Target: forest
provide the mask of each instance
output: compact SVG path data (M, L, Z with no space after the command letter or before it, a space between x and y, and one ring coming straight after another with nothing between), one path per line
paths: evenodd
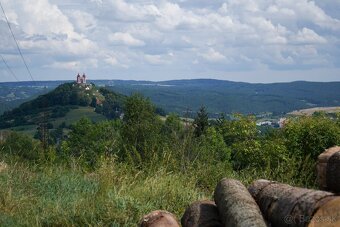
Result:
M235 114L232 120L226 118L223 114L217 119L212 120L208 118L209 110L202 106L196 114L193 121L185 121L176 114L170 114L165 118L158 115L154 104L148 99L140 95L136 94L125 98L122 104L123 113L122 117L95 123L86 118L72 124L67 132L54 143L47 143L50 134L35 139L17 132L3 132L0 144L0 225L58 225L63 226L68 225L135 226L143 214L158 209L164 209L181 216L188 204L199 199L210 199L217 182L224 177L237 179L246 185L257 179L274 180L296 186L316 188L315 168L317 156L327 148L340 144L340 114L330 116L320 112L310 117L305 116L288 118L283 128L258 128L252 115Z

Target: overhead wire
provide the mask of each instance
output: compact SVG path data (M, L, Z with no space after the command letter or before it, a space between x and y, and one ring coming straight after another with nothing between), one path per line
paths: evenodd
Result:
M7 23L9 29L14 40L18 51L24 64L27 71L32 81L35 82L35 81L29 68L23 55L19 45L12 30L11 26L8 19L2 4L0 0L0 6L1 8Z
M6 61L0 53L0 55L2 60L4 64L9 72L15 79L15 80L19 82L19 79L18 78L13 71L9 66Z

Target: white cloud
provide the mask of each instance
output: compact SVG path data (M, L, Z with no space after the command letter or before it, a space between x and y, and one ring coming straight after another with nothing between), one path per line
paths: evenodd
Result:
M220 62L226 59L226 57L224 55L217 51L212 48L211 47L208 51L202 54L198 54L201 56L206 60L212 62Z
M340 67L340 38L340 21L331 8L340 8L334 2L318 0L314 1L304 0L260 0L256 1L244 0L218 0L214 1L196 0L169 0L155 1L133 0L84 0L36 0L33 5L31 0L2 0L3 4L12 27L25 56L30 64L39 72L39 66L47 66L56 69L71 70L77 67L91 69L99 75L104 73L116 74L117 70L124 75L146 75L154 78L158 72L170 75L184 75L189 72L192 76L205 72L208 76L220 71L252 70L260 68L285 70L314 68L323 67ZM4 19L0 17L0 52L8 58L18 53ZM22 65L19 57L13 65ZM159 67L159 71L149 69L148 66Z
M144 42L133 37L131 34L127 33L118 32L109 35L109 40L114 43L117 44L121 44L131 46L144 46L145 44Z
M315 32L312 30L307 28L303 28L303 29L298 31L297 35L293 38L293 42L301 43L306 44L322 44L327 43L327 40L324 38L320 36Z
M148 55L148 54L144 56L145 60L149 63L153 65L159 65L166 64L170 63L168 59L167 61L165 58L165 56L159 55Z

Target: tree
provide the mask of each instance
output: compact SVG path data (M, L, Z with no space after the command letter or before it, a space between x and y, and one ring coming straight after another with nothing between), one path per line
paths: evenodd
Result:
M20 133L12 132L6 140L3 146L3 151L8 154L13 155L29 160L35 160L35 161L43 157L43 152L41 148L40 143L36 140L34 140L28 136Z
M197 113L197 115L195 119L194 120L193 124L195 129L194 132L195 136L198 137L202 135L205 131L209 125L208 117L208 113L206 112L206 108L203 106L202 106Z
M226 145L221 134L217 131L215 127L208 127L204 135L203 135L199 138L200 140L200 144L199 151L203 161L207 162L207 161L211 160L216 163L219 162L224 161L228 161L230 160L231 150Z
M338 124L334 121L325 116L319 115L321 116L307 117L301 117L294 119L289 119L289 120L284 129L284 135L286 139L286 145L289 151L296 155L303 157L309 155L315 160L319 154L323 152L325 149L335 145L339 145L340 141L340 128Z
M95 167L97 163L98 158L103 155L108 154L113 154L119 151L115 147L119 138L116 128L119 126L113 121L104 121L96 124L91 122L88 118L83 118L72 126L72 130L69 134L69 139L62 144L62 149L66 155L69 154L75 157L81 157L87 166L91 167Z
M219 129L227 145L230 146L234 143L249 140L256 139L258 135L258 131L256 125L255 118L250 116L234 115L235 120L225 120L219 125Z
M127 98L125 102L124 115L123 119L122 134L122 138L125 144L132 146L143 156L147 149L148 145L157 143L157 139L159 135L160 129L161 124L155 112L155 107L149 100L138 94L136 94Z
M180 118L177 114L172 113L167 116L167 117L162 128L162 134L171 142L175 141L173 140L178 140L180 136L182 136L184 130L184 126L183 123Z

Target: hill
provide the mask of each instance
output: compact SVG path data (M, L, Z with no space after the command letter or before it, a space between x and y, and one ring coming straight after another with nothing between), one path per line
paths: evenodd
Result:
M339 113L340 111L340 106L336 106L338 107L321 107L311 108L299 110L293 111L287 114L289 115L293 115L298 116L305 115L310 116L314 114L316 112L334 113Z
M210 113L231 113L238 112L246 114L251 113L259 114L260 113L270 112L277 116L297 109L301 109L313 107L338 106L340 102L340 82L331 82L327 83L298 81L299 82L266 84L255 84L215 80L201 79L199 80L181 80L158 82L136 81L113 81L110 85L111 89L127 95L134 92L139 92L150 98L153 102L167 111L174 111L183 115L188 109L194 111L198 110L201 105L205 105Z
M177 80L157 82L146 81L100 80L93 81L99 87L106 87L112 91L121 93L127 95L138 92L151 99L153 103L162 108L167 112L176 112L183 116L189 113L197 111L201 105L206 106L209 112L213 116L223 112L228 114L237 112L246 114L251 113L259 114L271 112L274 115L281 115L295 110L315 107L340 106L340 82L310 82L300 81L288 83L256 84L208 79L199 79L197 80ZM29 82L11 83L0 83L0 98L0 102L10 105L14 101L9 101L8 94L12 94L12 100L15 99L19 103L36 96L45 90L50 90L58 86L62 82L58 81L45 81L34 84ZM4 110L5 106L0 106L0 112ZM6 87L6 94L1 92ZM25 96L20 95L23 91Z
M44 121L48 121L50 123L61 121L60 119L66 116L70 111L73 112L81 107L82 107L83 112L78 113L78 118L82 116L90 116L94 118L98 118L97 114L101 114L108 118L115 118L119 116L121 112L124 96L108 90L104 88L98 88L93 84L63 83L53 90L30 101L22 103L20 106L10 111L6 111L0 118L0 129L21 126L29 126L33 127ZM64 121L68 119L63 119Z

